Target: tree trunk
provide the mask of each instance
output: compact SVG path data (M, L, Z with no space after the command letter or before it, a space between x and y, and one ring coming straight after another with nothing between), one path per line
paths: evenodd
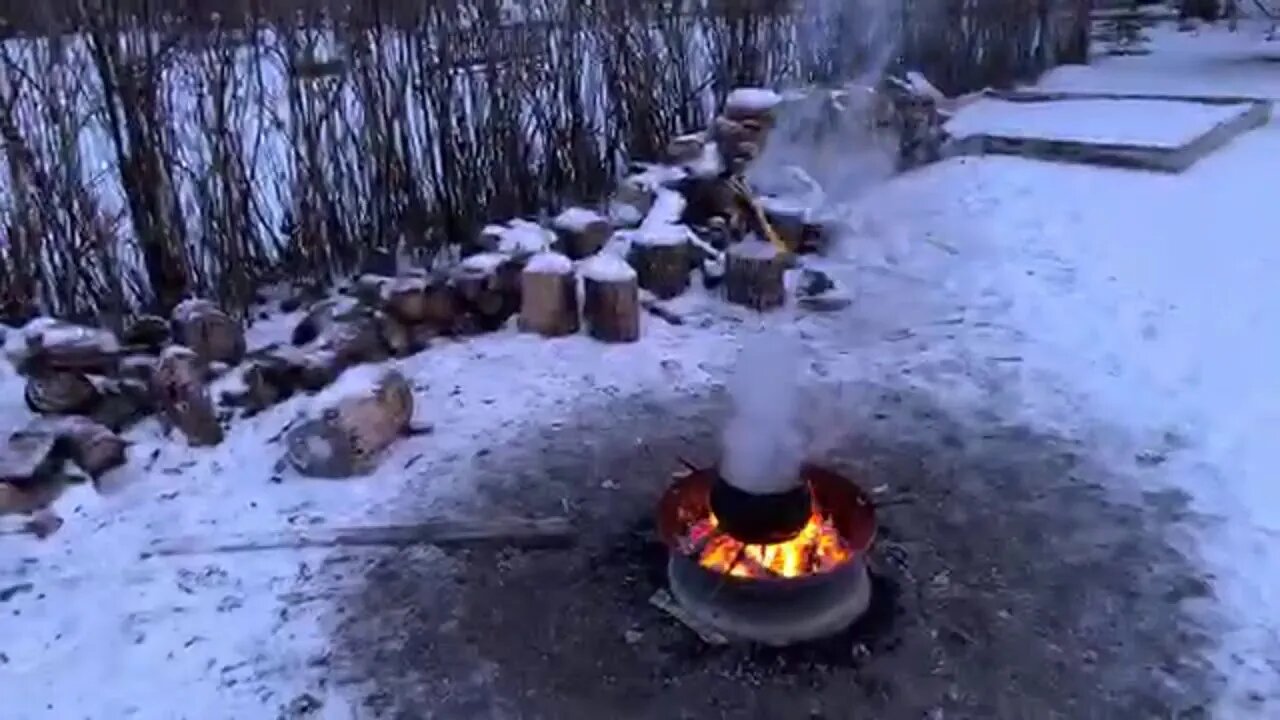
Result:
M599 255L584 266L584 314L589 334L598 340L618 343L633 342L639 339L639 288L635 271L621 259L607 255Z
M291 431L287 439L287 459L301 473L312 477L343 478L370 472L376 465L382 452L408 430L413 412L413 395L408 381L398 372L362 367L344 373L333 388L315 401L324 408L321 417L310 420Z
M730 302L761 311L777 308L784 304L785 298L784 274L786 267L785 259L772 244L755 239L748 239L730 248L727 254L726 274L724 283L727 298Z
M519 325L522 330L537 333L547 337L557 337L576 333L580 328L576 277L573 272L572 263L566 256L554 253L546 253L532 257L522 274L521 307Z
M180 345L168 347L162 355L152 379L152 389L158 404L168 421L183 432L192 446L216 445L223 440L223 431L218 421L213 404L204 381L204 367L199 357L193 350Z

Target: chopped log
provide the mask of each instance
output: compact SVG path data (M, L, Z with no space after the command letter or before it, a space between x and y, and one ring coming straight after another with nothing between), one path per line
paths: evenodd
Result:
M430 307L427 293L429 285L427 278L415 277L401 277L393 280L384 290L385 302L383 306L391 316L403 323L412 324L426 321L429 317Z
M57 439L57 449L60 454L74 463L95 480L107 472L124 464L127 458L127 442L110 429L90 419L81 417L65 417L49 423L48 429Z
M557 241L559 236L556 232L548 229L537 223L521 219L514 219L503 230L494 249L497 252L518 260L524 260L536 254L550 250Z
M629 259L637 274L639 286L651 292L660 299L670 299L683 293L689 287L690 265L689 236L691 231L683 225L644 226L632 236L632 247Z
M755 238L749 238L728 249L724 284L727 298L730 302L761 311L782 307L785 301L784 274L788 264L786 257L771 244Z
M315 399L314 406L322 409L321 415L289 431L287 441L289 462L303 475L328 478L345 478L366 473L375 467L382 451L408 430L413 410L413 395L408 381L398 372L362 365L346 371L335 384Z
M395 278L378 275L367 274L357 277L351 292L359 302L368 306L378 308L383 307L386 290L395 282Z
M564 255L549 252L534 256L527 264L522 274L522 300L519 323L521 330L537 333L546 337L557 337L576 333L579 328L579 305L577 293L577 281L573 271L572 261Z
M158 359L152 355L140 354L126 356L120 360L119 371L121 377L149 383Z
M26 349L18 363L20 370L24 372L38 372L44 370L60 370L89 373L114 374L118 367L118 360L121 349L120 344L115 335L106 330L75 325L53 320L44 321L38 320L29 324L24 330Z
M378 312L375 317L379 330L380 337L383 344L389 351L393 357L402 358L414 353L413 342L408 326L387 313Z
M329 325L315 343L318 348L331 351L335 356L340 369L361 363L385 361L391 352L384 342L383 331L376 313L366 308L359 308Z
M126 328L121 338L125 345L152 354L158 354L172 339L171 324L162 317L151 315L143 315L134 319Z
M243 359L246 347L244 334L241 325L208 300L194 299L182 302L174 310L172 316L174 341L191 349L206 363L223 362L233 366Z
M153 412L155 408L155 402L150 390L150 382L129 378L113 378L91 377L101 399L87 416L95 422L117 432L123 431Z
M25 388L24 397L27 405L33 412L55 415L65 415L91 412L101 398L97 388L87 375L71 371L51 371L38 372L29 377Z
M189 348L181 345L174 345L166 349L161 356L152 380L152 392L166 420L181 430L193 446L217 445L223 438L223 432L215 413L214 406L204 381L204 365L199 355Z
M552 226L559 238L559 250L573 260L583 259L598 252L608 240L611 233L609 222L597 212L583 208L573 207L565 210L553 220Z
M461 313L467 316L463 321L473 322L479 331L493 331L502 326L519 308L519 275L512 260L504 255L494 254L482 254L468 257L454 273L453 282ZM455 318L454 329L458 328L459 318Z
M729 93L724 103L723 114L726 118L737 121L750 120L760 123L766 129L772 128L775 121L775 111L782 101L782 97L774 91L760 88L737 88Z
M317 392L331 385L349 365L340 362L338 354L330 350L316 349L307 352L300 356L298 368L298 382L301 388L309 392Z
M696 132L675 137L666 146L666 153L667 161L674 164L682 164L694 161L701 155L708 138L705 132Z
M490 518L475 520L438 519L412 525L390 525L336 528L318 528L237 536L221 539L191 537L153 540L148 550L141 554L143 558L187 555L214 554L317 548L433 545L439 547L458 547L492 545L545 549L569 547L575 542L576 534L567 518L549 517L545 518Z
M293 345L298 346L307 345L319 337L329 327L354 310L358 308L358 302L351 298L329 298L318 302L312 306L293 331L291 340Z
M636 272L624 259L608 254L598 254L583 264L584 290L584 314L589 334L596 339L606 342L633 342L639 339L639 291Z
M31 428L13 433L0 446L0 485L6 484L27 487L49 480L59 473L62 459L57 452L57 436L46 427L39 424Z

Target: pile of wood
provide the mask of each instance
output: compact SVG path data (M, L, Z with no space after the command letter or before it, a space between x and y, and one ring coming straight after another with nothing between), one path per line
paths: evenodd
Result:
M397 371L364 366L347 370L336 383L314 398L311 403L315 410L310 418L290 431L287 438L287 459L302 475L327 478L345 478L367 473L375 468L383 451L397 439L409 431L414 407L412 391L408 381Z

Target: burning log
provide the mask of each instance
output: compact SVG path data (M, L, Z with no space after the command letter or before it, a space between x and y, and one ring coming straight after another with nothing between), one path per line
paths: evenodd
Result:
M43 414L60 415L87 413L93 410L101 398L97 388L87 375L79 372L50 370L36 373L28 378L24 393L25 402L32 411Z
M476 331L492 331L498 329L519 309L519 276L518 265L507 256L493 253L485 253L469 257L460 265L453 277L454 288L462 311L468 316L465 320L474 323ZM454 329L459 327L456 315Z
M199 355L189 348L178 344L166 349L162 354L152 380L152 391L167 421L181 430L192 446L216 445L223 440L223 432L214 410L214 406L204 382L204 366Z
M570 258L576 260L588 257L598 252L609 239L611 228L608 221L596 212L583 208L573 207L565 210L553 220L552 226L558 236L561 251Z
M607 342L633 342L639 339L639 290L636 272L625 260L609 254L599 254L588 260L583 266L584 288L584 315L589 333L594 338Z
M408 381L398 372L365 366L350 369L341 376L336 384L316 399L316 406L324 409L319 418L308 421L290 432L287 441L289 462L302 474L315 477L336 478L352 477L372 470L383 450L409 429L413 408L413 395Z
M180 303L174 310L172 316L173 335L176 342L189 348L199 356L205 363L222 362L232 365L238 364L243 358L245 351L245 338L240 325L210 301L193 299Z
M573 334L579 330L579 308L576 279L571 261L564 255L549 252L534 256L527 264L522 273L521 309L519 323L522 330L538 333L546 337L555 337Z
M690 262L689 229L681 225L662 225L642 228L633 235L630 259L638 278L639 286L651 292L660 299L669 299L683 293L689 287Z
M786 258L771 244L752 237L728 249L724 282L726 297L730 302L748 307L758 311L764 311L782 306L785 301L784 275L787 265Z

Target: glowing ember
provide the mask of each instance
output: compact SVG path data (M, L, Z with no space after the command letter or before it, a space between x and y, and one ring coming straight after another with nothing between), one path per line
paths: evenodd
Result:
M801 532L786 542L769 545L746 545L720 530L717 520L713 514L695 523L684 541L685 551L691 555L698 555L699 564L706 568L737 577L752 578L791 578L832 571L850 559L853 553L835 528L818 513L814 512Z

